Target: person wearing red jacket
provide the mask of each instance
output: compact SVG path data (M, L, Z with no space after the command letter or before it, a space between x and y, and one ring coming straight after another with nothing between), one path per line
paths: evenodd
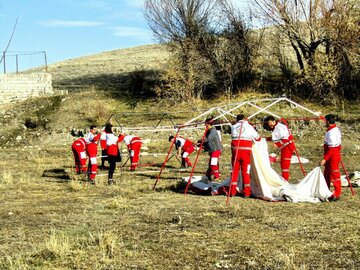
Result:
M119 142L120 142L124 141L129 151L131 164L130 169L130 171L135 171L136 168L138 164L142 142L141 138L131 135L121 134L119 136Z
M77 138L72 144L72 150L74 155L76 171L77 174L80 174L81 172L86 173L87 170L86 165L87 156L86 155L86 143L84 138Z
M89 180L94 184L95 184L95 179L97 172L97 166L98 168L97 161L97 143L100 138L101 134L99 133L98 135L97 130L95 125L91 125L93 126L90 126L90 131L87 135L85 139L86 143L86 148L87 154L89 158L88 167Z
M267 138L267 142L272 140L275 144L281 151L280 160L280 165L282 173L282 177L287 181L289 180L290 174L291 157L295 151L294 139L287 126L281 122L277 122L273 116L267 116L264 121L264 127L267 126L268 130L272 131L272 137Z
M119 137L114 135L112 131L112 125L109 123L107 123L104 130L105 134L105 138L107 150L107 158L109 165L108 180L108 184L111 185L115 182L113 180L113 176L116 166L116 162L120 162L121 160L121 156L118 148L118 144L120 140L120 138Z
M100 139L101 153L101 164L100 168L103 169L105 168L105 162L107 159L107 145L106 136L106 132L104 129L101 133Z
M332 183L334 187L334 191L332 195L329 199L329 201L336 201L340 199L341 193L341 182L339 164L341 160L341 134L340 130L336 125L335 120L335 116L332 114L327 114L325 118L327 130L325 134L324 147L324 153L323 158L320 162L320 167L325 165L324 176L328 186L330 189L330 183Z
M193 153L195 150L195 146L193 142L181 136L177 136L174 143L177 150L177 157L181 155L182 163L182 167L185 167L185 164L189 167L193 166L192 165L189 159L189 155ZM173 141L174 140L174 136L171 135L169 138L169 142Z
M231 144L232 152L232 163L233 169L231 177L230 190L230 196L235 196L237 193L237 185L239 172L240 168L243 182L243 188L242 192L245 199L251 196L250 177L250 172L252 149L253 140L260 141L261 138L253 126L245 119L243 114L239 114L236 118L237 122L231 126L231 132L232 140Z

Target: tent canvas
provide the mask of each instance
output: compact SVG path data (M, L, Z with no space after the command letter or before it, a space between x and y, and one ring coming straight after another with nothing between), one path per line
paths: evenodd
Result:
M266 141L264 139L259 143L255 143L253 146L253 151L251 167L251 187L253 196L262 199L274 201L285 200L293 202L318 202L323 201L332 195L332 193L327 186L325 179L321 171L320 167L317 167L305 176L301 181L296 184L290 184L274 171L271 166L268 157ZM191 181L191 186L196 190L211 190L214 195L224 186L229 186L230 181L230 177L220 183L208 183L206 177L193 177ZM241 177L239 177L238 186L242 187L242 182ZM187 182L189 178L183 178L183 180Z

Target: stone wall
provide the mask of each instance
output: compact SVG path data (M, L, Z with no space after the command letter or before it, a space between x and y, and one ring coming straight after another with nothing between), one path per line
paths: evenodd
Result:
M17 101L26 99L30 97L36 97L44 95L53 95L54 93L52 86L52 77L50 73L31 73L27 74L0 74L0 104L3 104Z

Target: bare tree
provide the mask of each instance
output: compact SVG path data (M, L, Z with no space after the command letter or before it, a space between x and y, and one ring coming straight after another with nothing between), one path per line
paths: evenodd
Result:
M185 39L193 39L199 36L204 28L207 28L212 20L219 0L145 0L145 16L151 29L158 40L162 43L176 42L181 44Z
M332 5L325 5L324 1L333 1L331 0L253 0L258 7L263 18L269 21L273 25L281 30L287 37L296 55L300 69L305 69L305 63L312 66L314 62L315 53L319 46L329 40L328 34L323 26L322 18L333 12Z
M217 12L218 0L145 0L145 16L151 29L155 35L159 42L167 44L173 51L176 51L176 56L180 58L180 63L182 70L182 75L183 85L187 86L183 92L184 98L191 98L197 96L201 96L201 93L204 89L204 82L195 83L200 79L194 73L197 67L194 61L201 62L206 61L206 59L199 59L202 57L197 52L197 42L208 30L213 22Z
M211 63L213 67L215 79L218 85L216 86L225 90L226 94L230 95L240 87L249 83L253 64L252 61L252 57L254 49L250 29L247 25L240 11L234 8L229 1L223 0L220 4L220 20L218 29L203 34L199 40L198 45L198 49Z
M350 74L351 66L351 62L349 58L349 53L359 46L359 6L358 1L354 0L252 0L259 9L258 15L269 22L273 26L277 28L287 39L296 57L298 65L303 74L301 78L310 86L309 91L314 90L318 91L318 95L322 94L324 89L333 89L338 88L342 76ZM330 77L324 76L330 73L333 75ZM274 42L274 46L279 45Z

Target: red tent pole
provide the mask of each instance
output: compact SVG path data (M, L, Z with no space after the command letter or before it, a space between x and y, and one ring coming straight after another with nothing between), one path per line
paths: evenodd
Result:
M230 200L230 196L231 188L233 181L232 181L234 176L234 172L235 162L237 162L237 158L239 150L239 149L236 149L236 152L234 161L232 165L233 166L232 169L232 176L231 174L229 189L227 197L226 204L228 206ZM241 124L240 126L240 130L238 139L238 143L237 147L239 148L240 146L240 140L242 132L243 122L246 119L244 119Z
M350 181L350 179L348 175L347 170L346 170L343 162L341 158L340 161L344 172L346 176L346 178L350 187L351 191L353 196L355 196L355 192Z
M174 138L171 143L169 150L165 159L159 173L157 178L153 186L153 190L155 190L156 186L160 179L161 174L163 171L165 167L167 162L170 158L169 157L175 143L177 137L179 133L181 128L183 127L181 126L180 126L177 131L177 132L174 137Z
M201 143L195 159L194 164L192 168L191 172L187 185L185 189L184 194L186 196L188 189L189 185L190 185L193 174L197 163L198 158L202 149L205 138L208 130L208 126L206 126L205 131L203 135Z
M306 172L300 159L299 154L297 148L295 144L295 140L293 138L293 141L295 149L295 153L298 159L300 167L301 167L302 172L304 176L306 176ZM289 134L291 134L290 130L287 123L286 119L279 119L283 121L284 121L285 124L288 130Z

